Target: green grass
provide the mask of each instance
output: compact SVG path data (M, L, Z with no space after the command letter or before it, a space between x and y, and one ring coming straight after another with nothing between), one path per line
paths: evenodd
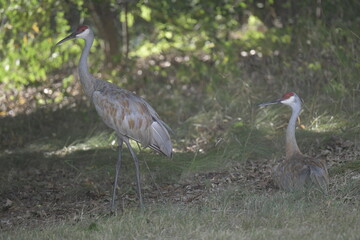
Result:
M61 110L48 119L36 112L26 118L29 132L17 127L24 121L21 117L11 120L5 119L6 131L16 138L28 140L5 147L0 154L1 173L0 196L12 196L13 191L29 191L29 197L37 199L35 206L28 206L28 209L36 209L35 214L53 207L60 200L70 205L60 205L60 210L72 205L75 212L64 219L38 220L30 218L34 223L15 226L0 233L0 239L290 239L358 239L360 218L358 213L360 204L358 143L359 127L356 113L348 113L347 118L329 110L321 111L323 105L309 103L302 114L302 122L307 128L297 130L299 146L303 152L316 155L330 147L333 154L341 159L344 154L352 154L349 159L330 168L331 184L329 195L324 196L315 191L290 193L258 187L248 182L231 183L221 188L211 188L211 179L205 179L206 196L202 201L187 204L164 199L154 186L178 185L184 182L196 182L198 174L231 170L235 166L239 174L248 175L247 162L258 161L263 163L276 161L284 155L284 131L290 112L290 108L278 107L258 109L253 101L242 109L232 105L227 109L211 107L188 119L182 126L175 129L174 145L177 151L171 160L147 150L139 150L136 144L132 144L140 159L144 192L153 191L163 203L145 197L146 211L137 210L137 201L133 184L134 180L133 162L128 151L124 150L122 173L118 195L120 199L128 195L132 200L115 216L108 216L108 204L101 204L100 210L93 211L87 198L89 194L102 203L109 201L117 151L115 136L99 121L94 111L84 112ZM60 195L52 200L36 193L49 184L57 184L62 186ZM45 123L56 128L43 127L38 133L32 128ZM352 149L343 144L346 140L352 142ZM17 205L23 201L11 198ZM190 145L191 151L183 150ZM82 207L77 206L78 202L83 202ZM250 114L242 114L250 109Z
M357 160L331 168L331 185L329 195L324 195L313 189L304 192L286 193L273 190L269 192L251 185L233 183L221 188L205 191L206 196L202 202L185 204L176 202L154 203L148 202L143 212L136 207L136 202L126 207L115 216L109 216L106 209L99 213L77 211L67 220L46 221L33 227L18 226L0 233L0 239L305 239L357 239L360 233L359 227L360 221L360 190L359 165ZM111 145L114 139L113 134L106 132L88 133L83 139L74 141L54 151L52 147L41 148L41 143L36 142L25 145L23 151L3 152L0 158L2 166L2 181L1 190L5 192L21 186L26 178L26 169L33 168L45 172L60 169L70 172L69 186L65 179L58 178L59 184L64 183L64 200L77 198L90 192L105 192L100 198L107 199L109 195L117 151L116 147ZM143 188L147 189L153 184L177 184L183 181L195 181L192 176L203 172L227 170L236 165L245 165L246 161L265 159L270 160L282 156L281 148L283 139L283 129L261 128L252 128L235 121L232 128L224 134L224 141L202 153L176 153L172 160L144 151L139 151L135 147L141 161ZM320 147L332 143L331 134L300 130L298 132L300 146L306 152L316 144ZM134 188L128 184L134 181L133 163L128 152L124 150L124 160L122 181L119 196L126 194L134 195ZM341 137L357 141L352 131L343 133ZM40 189L43 185L41 180L35 188ZM246 170L241 168L237 171L246 175ZM16 174L10 172L16 169L21 170ZM42 204L39 200L39 210Z
M332 192L326 196L313 191L307 192L285 193L279 192L271 194L263 193L255 193L240 186L233 187L211 194L207 202L196 205L166 204L149 204L144 211L132 208L127 209L115 216L92 218L88 216L83 216L83 220L74 225L66 222L54 224L47 224L42 227L11 232L3 232L0 236L4 239L147 239L292 239L357 239L360 233L359 199L350 202L346 199L355 193L346 188L338 189L341 193ZM349 185L358 186L360 180L350 180Z

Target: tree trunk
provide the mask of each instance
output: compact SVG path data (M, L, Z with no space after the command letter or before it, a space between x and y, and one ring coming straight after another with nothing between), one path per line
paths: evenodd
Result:
M111 10L110 0L103 1L85 1L88 5L95 24L101 36L104 40L105 44L105 49L106 63L111 65L114 61L114 57L120 53L119 48L118 33L116 25L117 21L116 12Z
M126 21L122 22L122 29L123 47L123 53L126 59L128 58L129 48L129 43L128 20L128 2L126 1L123 3L124 9L122 12L123 15L124 13L125 20Z

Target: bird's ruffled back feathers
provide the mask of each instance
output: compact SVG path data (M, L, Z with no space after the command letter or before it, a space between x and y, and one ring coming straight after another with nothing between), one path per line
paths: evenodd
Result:
M154 121L151 126L152 134L152 138L149 146L156 150L161 152L167 156L170 157L172 156L172 145L170 136L168 131L172 132L173 133L172 129L164 122L160 119L159 115L156 112L148 103L144 101L150 113L154 120Z
M150 140L150 147L164 154L169 157L171 157L172 153L172 145L171 141L170 136L167 130L160 122L156 121L154 121L151 126L152 136Z
M310 171L310 178L313 183L317 185L327 194L329 181L328 176L327 169L321 168L317 166L311 165L310 167L309 165Z
M168 156L171 156L172 150L172 146L169 134L167 128L171 130L159 117L153 108L143 99L124 89L118 87L110 83L106 83L102 86L103 88L93 93L93 99L96 109L103 120L108 126L114 129L117 133L141 143L144 147L148 146L153 149Z
M276 185L285 190L290 190L300 189L306 186L309 186L313 184L320 187L324 192L327 192L329 181L328 177L328 173L325 162L319 159L310 158L301 154L295 154L290 160L288 159L279 164L277 168L274 169L273 175Z

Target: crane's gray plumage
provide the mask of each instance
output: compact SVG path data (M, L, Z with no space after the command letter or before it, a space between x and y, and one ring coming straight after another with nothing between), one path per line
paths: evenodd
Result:
M145 147L149 147L158 152L170 157L172 156L172 144L168 130L172 131L160 118L153 108L142 98L135 95L131 92L121 88L114 84L96 78L88 72L87 58L94 39L94 35L91 29L87 26L80 26L75 32L57 43L57 45L74 38L81 38L85 40L85 45L79 63L79 74L81 83L85 94L92 102L101 118L107 126L111 128L116 132L118 137L119 151L118 160L116 164L116 169L114 185L111 206L112 211L115 206L116 187L121 164L121 156L123 141L126 144L134 160L136 170L137 188L140 205L143 208L143 202L141 193L139 168L138 164L138 160L128 140L132 139L140 143Z
M292 190L300 189L309 184L314 184L322 188L326 192L328 187L329 181L328 173L325 161L321 159L312 158L304 155L300 151L295 138L296 121L301 111L301 100L294 92L290 92L283 95L283 97L274 101L261 104L258 106L263 107L268 105L281 103L290 106L292 109L292 113L286 132L286 143L285 147L286 153L285 160L277 166L273 173L273 177L276 185L282 189L291 191Z

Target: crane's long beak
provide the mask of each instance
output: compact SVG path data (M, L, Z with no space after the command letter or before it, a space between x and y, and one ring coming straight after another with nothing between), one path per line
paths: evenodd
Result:
M64 42L74 38L76 37L76 33L74 32L68 36L57 43L56 44L55 46L57 46Z
M275 104L277 104L281 103L281 99L279 99L269 102L264 103L257 105L261 108L269 105Z

